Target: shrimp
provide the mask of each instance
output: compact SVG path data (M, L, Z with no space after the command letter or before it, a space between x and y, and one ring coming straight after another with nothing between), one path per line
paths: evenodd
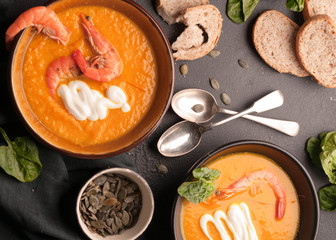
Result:
M286 195L284 187L279 183L278 178L274 174L267 170L260 170L258 171L252 172L233 183L227 188L223 189L218 189L216 192L216 198L221 199L227 199L236 194L243 191L252 186L255 182L260 181L265 181L269 183L273 190L277 198L276 209L276 219L280 219L284 216L285 212L286 204Z
M56 95L56 90L57 86L62 79L67 78L78 76L80 73L80 71L76 63L72 57L70 56L66 56L68 57L61 57L53 61L48 67L46 74L46 84L49 90L50 95L53 97Z
M48 8L43 6L39 6L27 10L21 14L7 30L6 33L6 43L7 49L10 49L13 40L16 35L23 29L30 26L34 26L38 29L38 33L42 32L49 36L49 37L58 41L65 45L68 43L70 35L70 31L64 26L58 17L55 12Z
M87 62L84 57L82 53L79 49L73 52L73 57L77 63L79 67L85 76L91 79L104 82L109 81L117 77L121 74L123 68L123 64L119 55L114 48L97 30L94 26L89 16L85 16L81 12L80 16L82 23L84 32L94 51L100 54L91 59L91 63Z

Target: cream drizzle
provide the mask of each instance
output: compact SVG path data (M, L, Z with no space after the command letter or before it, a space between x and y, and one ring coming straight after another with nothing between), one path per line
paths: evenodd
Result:
M75 118L82 121L88 119L92 121L95 121L99 119L104 119L107 115L107 110L120 108L124 112L130 111L130 107L127 102L127 98L124 92L120 88L116 86L112 86L108 88L106 93L107 99L99 92L95 90L91 90L85 82L77 80L69 83L69 85L62 84L58 89L58 93L61 97L66 108Z
M209 214L203 215L200 221L201 227L204 233L208 238L208 239L212 240L207 229L207 223L212 222L215 226L220 234L222 240L231 240L222 223L221 219L223 219L227 226L230 230L234 237L234 240L258 240L258 237L256 231L252 222L248 206L244 203L238 204L232 204L229 209L226 215L223 211L219 210L215 212L214 217Z

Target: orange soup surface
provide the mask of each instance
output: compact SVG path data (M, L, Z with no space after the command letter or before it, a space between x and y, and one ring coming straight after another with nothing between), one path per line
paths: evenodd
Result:
M274 174L284 188L286 193L286 209L283 218L277 220L275 211L277 199L273 190L267 182L257 182L251 187L244 191L242 191L227 199L218 201L211 203L192 203L184 199L181 216L181 221L183 232L184 240L205 240L209 238L204 234L200 224L200 219L205 214L209 214L213 216L216 211L220 210L226 213L231 205L235 203L239 204L243 202L248 206L253 224L259 240L290 240L295 238L299 224L299 205L297 193L288 175L276 164L265 156L253 153L236 153L222 157L206 166L212 169L217 169L221 172L220 176L216 181L216 188L223 188L227 187L249 173L260 170L267 170ZM221 238L214 224L208 222L207 227L209 234L214 240L221 239ZM223 224L228 234L233 240L233 235L223 220Z
M81 147L91 146L115 140L124 135L136 126L146 114L152 105L157 85L157 67L155 57L150 43L145 35L135 23L123 14L104 6L77 6L57 13L61 21L71 33L67 46L60 44L43 34L36 34L31 41L26 51L22 69L22 83L29 106L36 117L42 124L48 130L64 140ZM95 27L114 47L120 56L124 67L121 75L109 82L99 82L88 78L83 75L76 77L62 78L56 89L62 84L68 85L72 80L80 80L86 83L90 89L99 91L105 98L107 89L113 85L119 87L126 94L127 102L130 106L130 112L124 112L119 109L107 109L107 115L105 119L93 121L89 120L78 120L69 113L59 95L52 97L49 93L46 83L46 74L49 64L60 57L69 56L76 50L80 49L84 56L88 59L97 55L84 35L83 28L79 16L81 12L90 17Z

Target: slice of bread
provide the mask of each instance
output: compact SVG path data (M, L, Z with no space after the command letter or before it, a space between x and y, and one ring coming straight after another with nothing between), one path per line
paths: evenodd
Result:
M259 16L253 28L253 42L256 49L265 62L280 73L289 73L301 77L307 77L309 74L300 64L296 54L296 36L299 29L299 26L280 12L273 10L269 10Z
M336 88L336 26L333 20L327 15L316 15L305 22L298 32L296 43L298 58L303 66L316 80L320 84L329 88Z
M192 60L197 59L204 56L210 52L215 46L220 36L222 27L222 18L219 10L215 6L211 5L203 5L199 6L185 9L180 17L178 17L177 21L184 23L187 27L181 35L177 39L172 45L173 50L177 51L173 55L176 60Z
M158 13L168 24L172 24L176 22L176 19L181 13L184 9L201 5L209 4L209 0L156 0L156 8Z
M324 14L329 15L336 23L336 0L305 0L305 4L304 8L302 12L305 20L307 20L311 17L318 15Z

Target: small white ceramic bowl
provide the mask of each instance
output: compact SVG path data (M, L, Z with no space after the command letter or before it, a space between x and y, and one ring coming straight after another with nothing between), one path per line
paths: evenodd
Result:
M154 201L152 192L149 186L145 180L137 173L128 169L122 168L110 168L97 173L87 181L81 189L77 198L76 207L76 211L77 219L81 228L86 235L91 239L98 240L131 240L136 238L144 232L148 226L151 221L153 215L154 209ZM141 193L142 201L142 205L140 213L137 221L135 225L125 231L121 234L115 235L111 235L104 237L101 236L96 233L92 233L87 227L81 218L81 214L79 206L81 197L83 193L91 181L102 175L108 173L112 173L120 175L126 177L138 185L139 189Z

